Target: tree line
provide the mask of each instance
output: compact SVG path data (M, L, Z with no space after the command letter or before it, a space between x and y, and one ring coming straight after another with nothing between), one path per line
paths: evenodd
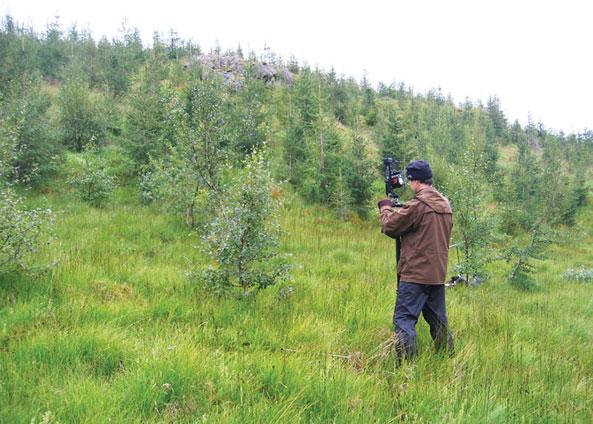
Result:
M250 52L246 57L240 47L224 52L217 48L209 53L216 58L232 57L242 65L240 73L229 79L229 71L218 72L195 61L203 52L196 42L181 40L173 30L166 37L155 32L151 45L144 45L138 31L124 26L117 37L95 41L89 33L74 26L64 32L56 19L40 34L5 16L0 29L0 146L3 192L11 209L5 216L26 216L15 190L22 187L43 185L67 169L69 181L82 199L100 205L118 183L134 186L144 201L156 203L202 234L211 234L213 220L218 220L218 240L222 238L220 200L236 187L248 191L242 181L262 182L258 175L286 183L306 201L330 207L340 219L367 219L380 189L381 156L396 157L402 165L421 157L431 161L437 187L450 198L456 218L454 237L463 254L457 271L468 279L481 277L486 263L493 259L491 245L505 246L510 261L521 262L515 240L519 234L531 234L536 241L555 224L573 225L578 207L585 205L588 188L585 184L593 154L593 132L569 135L549 130L541 123L508 122L497 97L490 97L485 104L468 100L458 105L438 89L421 94L402 83L371 85L366 76L361 81L267 53L261 58ZM291 78L273 81L259 71L262 64L284 70ZM49 212L37 211L32 228L39 228ZM1 247L7 259L28 249ZM275 245L272 239L254 242L268 246ZM264 200L264 193L254 191L253 196ZM32 251L35 242L26 240Z

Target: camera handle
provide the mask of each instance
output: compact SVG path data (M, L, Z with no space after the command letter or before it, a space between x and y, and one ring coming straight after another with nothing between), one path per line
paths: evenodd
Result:
M400 275L397 269L401 254L401 239L398 235L395 239L395 252L396 268L397 288L399 288L400 279ZM388 195L391 200L393 207L402 207L403 205L400 200L399 196L392 189L388 191Z

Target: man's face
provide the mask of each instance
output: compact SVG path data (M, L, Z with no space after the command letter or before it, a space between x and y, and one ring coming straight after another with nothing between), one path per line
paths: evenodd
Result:
M413 191L416 192L419 190L421 183L417 180L409 180L409 184Z

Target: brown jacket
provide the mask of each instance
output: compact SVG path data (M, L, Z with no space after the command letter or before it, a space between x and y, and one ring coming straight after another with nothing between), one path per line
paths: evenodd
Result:
M398 264L398 271L401 281L426 284L444 284L446 277L449 244L452 226L452 211L448 200L433 187L429 186L417 191L415 196L401 208L397 209L386 206L381 209L381 218L382 232L393 238L401 236L401 252Z

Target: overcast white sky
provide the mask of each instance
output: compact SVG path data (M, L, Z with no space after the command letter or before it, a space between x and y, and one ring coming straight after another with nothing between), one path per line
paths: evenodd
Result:
M0 11L41 31L57 14L64 29L75 23L80 27L90 29L96 39L117 34L125 18L128 25L139 29L144 39L150 40L155 30L165 33L174 28L183 39L193 39L206 51L218 41L222 48L234 48L240 43L244 51L253 50L260 53L265 45L286 58L294 55L298 60L327 70L333 65L337 73L360 78L365 71L372 82L403 82L420 92L439 87L459 103L466 98L487 100L489 95L498 95L509 120L517 119L525 125L529 113L535 122L542 121L546 127L567 132L580 132L586 128L593 129L593 118L589 104L593 99L593 65L591 20L593 16L593 2L586 0L539 1L531 0L396 0L386 1L370 0L358 2L311 0L292 1L266 0L181 1L97 0L92 2L79 0L0 0Z

